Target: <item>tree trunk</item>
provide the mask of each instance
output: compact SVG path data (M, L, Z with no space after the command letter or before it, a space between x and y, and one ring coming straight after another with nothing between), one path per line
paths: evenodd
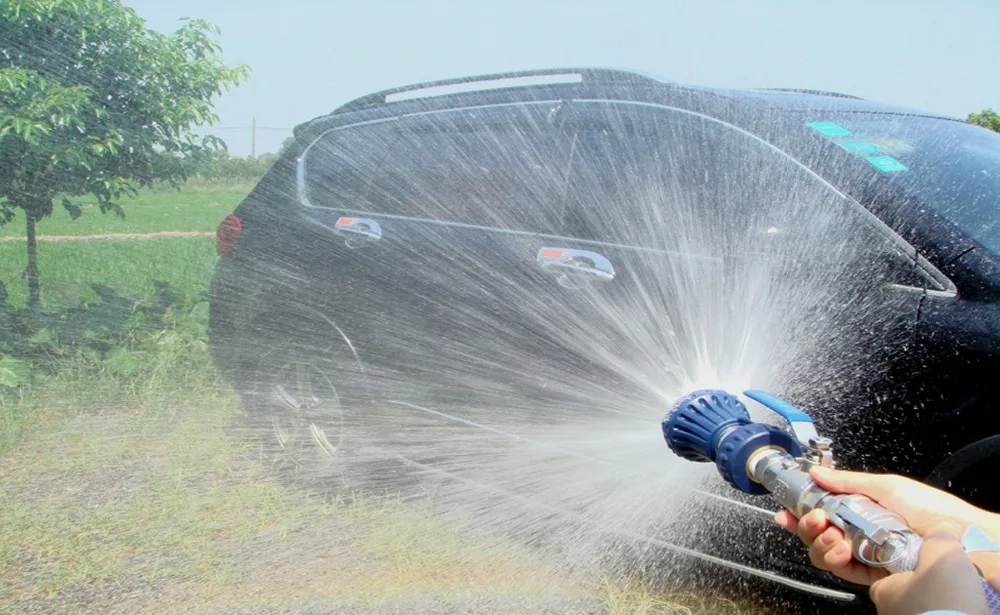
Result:
M25 273L27 278L29 293L29 306L37 306L40 304L40 287L37 264L36 234L35 219L30 213L26 211L27 255L27 266Z

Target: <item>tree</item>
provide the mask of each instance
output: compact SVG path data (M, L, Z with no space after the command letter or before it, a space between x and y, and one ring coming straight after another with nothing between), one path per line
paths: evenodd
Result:
M247 66L228 66L222 62L216 27L202 20L186 20L171 36L146 29L144 21L118 0L3 0L0 4L0 224L10 222L18 208L25 212L29 303L36 306L40 300L35 237L35 222L51 214L56 197L74 220L82 211L70 198L92 194L102 211L125 215L117 201L156 180L180 184L198 161L224 145L216 136L196 137L191 128L217 121L211 100L249 75Z
M225 149L215 151L212 155L198 165L193 174L202 180L229 185L253 185L261 179L273 162L275 158L273 154L264 154L256 158L248 157L233 157Z
M986 109L978 113L970 113L966 119L970 122L997 132L1000 132L1000 114L991 109Z
M280 145L278 151L277 156L283 155L285 151L295 143L295 137L291 135L283 140Z

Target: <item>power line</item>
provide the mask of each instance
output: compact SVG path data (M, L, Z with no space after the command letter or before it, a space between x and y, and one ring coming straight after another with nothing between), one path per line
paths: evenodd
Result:
M218 126L214 127L192 129L191 132L211 132L223 130L253 130L254 126ZM256 130L264 130L285 131L289 132L294 129L291 127L278 127L256 126Z
M258 126L254 116L251 125L217 126L211 126L200 128L196 128L189 130L193 134L207 135L218 132L229 131L249 131L251 136L251 149L250 158L256 158L256 151L257 131L261 130L270 131L277 131L287 133L291 133L294 129L290 127Z

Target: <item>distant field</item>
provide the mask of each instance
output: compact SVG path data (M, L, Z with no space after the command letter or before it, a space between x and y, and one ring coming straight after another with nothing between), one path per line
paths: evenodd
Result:
M82 235L168 231L213 231L221 220L233 210L249 191L251 186L223 186L219 187L188 187L181 191L143 191L134 199L120 201L127 217L122 219L113 214L101 214L95 200L82 197L74 201L83 208L83 215L74 221L57 202L53 215L40 221L37 226L37 234L42 235ZM24 216L19 214L12 222L0 227L0 237L23 237L25 233Z
M43 304L55 305L80 300L96 300L96 296L86 282L102 284L129 296L146 296L153 293L153 281L165 281L188 294L196 294L208 288L216 258L213 238L164 238L145 240L93 241L40 243L38 249ZM27 265L24 242L0 242L0 278L7 287L12 305L23 305L27 294L27 285L21 274Z
M88 286L88 282L106 285L123 294L145 297L154 291L153 281L165 281L191 295L207 290L215 263L214 239L210 237L173 237L160 239L56 242L38 243L38 255L43 304L53 305L97 298ZM251 187L217 187L165 192L144 191L135 199L123 202L126 218L100 213L95 203L84 204L84 214L74 222L65 211L58 210L51 216L38 223L38 235L86 235L172 231L213 231L219 222L230 213L248 192ZM21 273L26 269L26 252L24 241L0 241L0 279L7 287L12 305L23 305L27 294L27 284ZM24 231L23 215L0 228L0 237L22 238Z

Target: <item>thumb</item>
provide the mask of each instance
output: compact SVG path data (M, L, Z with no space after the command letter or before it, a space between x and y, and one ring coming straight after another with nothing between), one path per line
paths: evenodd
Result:
M946 519L932 524L923 537L923 545L920 550L918 568L927 563L932 562L956 550L964 555L964 550L961 543L963 528L957 521Z
M837 470L820 466L813 466L810 470L810 474L819 486L834 493L863 494L877 501L889 494L891 490L889 477L883 475Z
M915 569L916 573L926 573L936 567L946 568L955 572L964 572L963 580L971 579L975 581L972 585L972 593L981 588L981 580L974 564L965 552L961 543L962 527L956 520L942 520L932 525L923 537L923 542L918 554L918 562ZM953 579L952 585L956 584Z
M965 613L988 613L986 598L980 578L975 567L964 551L960 542L961 526L957 521L944 521L933 524L923 537L923 543L919 550L917 568L912 572L906 572L892 575L873 584L870 590L870 595L880 613L911 613L950 609Z

